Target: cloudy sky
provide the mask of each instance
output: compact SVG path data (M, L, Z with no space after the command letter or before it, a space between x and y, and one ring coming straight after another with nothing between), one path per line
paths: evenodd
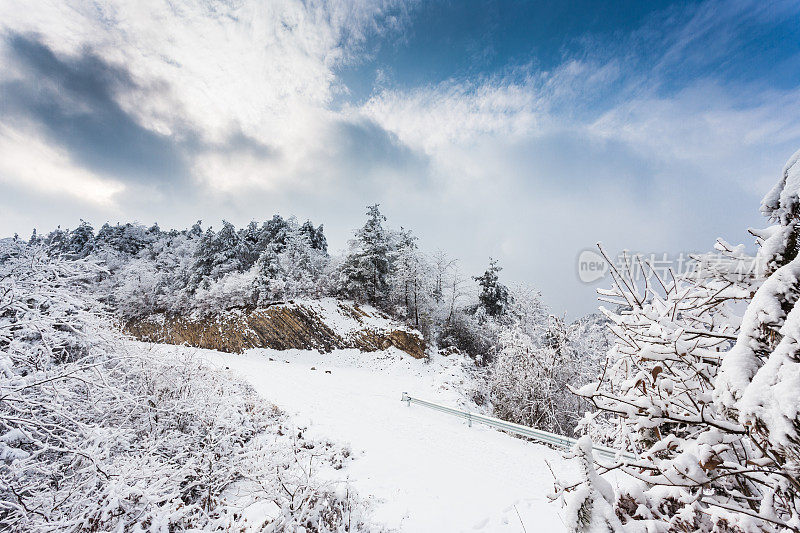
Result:
M0 235L75 226L82 217L94 224L131 220L183 228L197 220L216 227L223 218L240 225L279 213L324 223L332 248L342 248L369 203L380 202L392 225L414 229L426 249L444 248L461 259L465 271L476 274L492 255L501 261L505 280L533 283L556 310L574 316L594 309L594 287L578 282L575 264L579 252L600 240L610 249L677 252L709 249L718 235L732 242L747 242L746 227L761 225L757 204L800 143L800 4L794 1L618 2L609 7L593 1L342 1L290 0L49 2L0 0Z

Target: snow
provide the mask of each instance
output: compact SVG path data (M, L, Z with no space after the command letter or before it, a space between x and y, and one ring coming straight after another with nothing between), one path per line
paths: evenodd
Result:
M787 304L794 305L797 300L800 287L800 259L796 258L775 271L758 289L746 309L736 343L724 357L715 385L715 394L717 401L728 407L734 407L744 393L762 364L759 354L769 350L764 341L764 331L775 330L787 318L784 308Z
M764 215L772 219L781 221L784 225L796 216L796 214L800 200L800 163L800 149L791 156L787 162L782 173L782 178L767 194L762 200L761 211Z
M561 452L481 426L468 427L464 421L421 407L400 402L402 392L454 407L471 404L460 392L470 385L462 361L455 356L440 356L429 363L412 358L395 349L370 353L342 349L328 354L296 350L278 351L255 348L241 355L163 345L160 350L194 350L212 366L233 372L248 380L263 397L286 411L299 427L308 426L304 433L315 439L331 439L350 446L355 457L344 469L324 472L331 480L346 481L362 496L372 500L374 520L390 528L410 532L463 531L564 531L563 509L546 499L554 480L547 461L558 475L575 475L578 466L565 463Z
M414 331L401 325L396 321L391 319L370 305L362 304L357 306L363 314L354 314L355 303L347 301L343 302L335 298L326 297L317 299L295 299L293 304L283 304L287 305L296 305L311 309L324 319L325 324L341 337L346 338L362 332L367 329L379 332L391 331L401 329L411 332Z
M743 422L752 424L759 420L765 424L772 443L777 447L792 446L792 441L796 439L796 422L800 414L800 404L797 393L800 388L800 365L796 360L800 335L800 306L795 305L789 313L780 331L782 338L763 366L759 369L746 389L740 403L740 416Z

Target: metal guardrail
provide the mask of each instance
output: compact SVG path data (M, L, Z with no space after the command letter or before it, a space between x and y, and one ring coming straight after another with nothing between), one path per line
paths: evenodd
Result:
M571 448L577 443L576 439L514 423L488 416L455 409L449 407L413 397L403 391L401 401L406 402L409 406L413 403L467 420L470 427L473 421L492 427L520 435L561 448ZM620 456L629 459L634 459L633 455L627 452L604 446L594 445L593 450L598 454L612 459Z

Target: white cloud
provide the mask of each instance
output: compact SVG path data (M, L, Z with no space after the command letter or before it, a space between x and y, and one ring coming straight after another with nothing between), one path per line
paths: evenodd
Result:
M114 196L124 190L124 186L115 180L100 176L75 166L65 152L42 142L37 137L24 132L0 125L0 183L4 182L11 185L22 185L53 197L60 195L66 195L85 203L108 208L114 206Z
M290 174L296 164L327 140L318 137L336 117L327 108L336 92L341 90L334 69L359 59L358 52L368 33L391 31L399 27L407 9L394 0L378 1L334 2L287 0L262 2L205 3L153 0L130 2L121 0L101 3L40 1L27 3L25 9L7 2L0 4L0 26L9 31L38 34L55 53L70 56L88 49L105 61L128 71L139 89L117 95L120 105L144 127L162 134L180 136L192 133L203 143L222 144L233 134L243 134L280 152L283 166L274 168L274 172L253 173L253 154L240 157L208 155L195 162L194 171L200 180L220 185L219 168L223 163L227 174L225 187L261 185L268 189L275 187L275 176Z
M303 213L325 223L335 248L361 217L361 206L380 200L395 223L416 229L428 246L445 248L464 258L469 272L478 270L490 254L502 257L508 276L538 283L555 306L585 312L592 308L592 288L576 286L573 261L580 250L602 239L610 248L627 246L648 251L706 248L720 232L743 230L729 239L741 239L745 225L758 218L757 199L800 140L800 92L725 85L715 79L697 80L678 92L664 90L661 75L708 42L708 30L722 35L718 43L724 48L736 26L754 17L778 16L760 9L746 13L716 2L704 4L682 25L674 22L688 15L671 11L673 33L657 36L666 53L642 71L631 48L655 32L647 26L615 46L589 43L586 53L546 72L525 64L506 74L402 89L392 87L384 72L377 76L379 91L363 104L336 109L332 102L345 90L336 74L338 67L363 60L365 38L372 33L400 32L410 9L398 0L345 2L285 0L204 4L147 0L136 2L115 1L101 3L33 1L23 9L0 2L0 25L7 30L38 33L57 54L76 55L87 49L130 72L138 88L116 96L123 108L148 129L211 148L195 152L189 166L202 195L195 205L178 204L162 215L152 207L120 206L131 219L145 212L166 226L181 212L184 219L268 217L275 211ZM122 185L77 166L65 152L6 129L0 136L0 179L40 190L56 188L106 206L123 192ZM242 135L266 147L263 152L225 148L232 135ZM18 75L9 69L0 74L0 81Z

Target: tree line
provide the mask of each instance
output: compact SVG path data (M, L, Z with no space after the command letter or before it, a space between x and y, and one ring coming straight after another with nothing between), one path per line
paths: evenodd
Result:
M502 267L492 258L483 274L465 276L457 260L441 250L426 254L412 230L390 228L378 204L367 207L364 224L356 229L345 250L330 254L323 226L277 215L262 223L252 222L240 230L224 220L221 229L203 228L200 221L185 230L162 231L157 224L149 227L131 223L103 226L97 232L85 221L72 231L59 228L41 237L35 231L27 244L46 247L48 253L74 260L97 260L105 267L94 288L98 298L111 310L125 319L156 313L213 315L234 308L253 308L301 298L337 297L371 305L421 332L433 351L464 354L479 368L472 397L499 416L512 421L570 434L589 404L568 391L566 384L593 378L609 342L600 316L593 316L571 323L553 315L536 290L523 285L506 286L501 280Z

